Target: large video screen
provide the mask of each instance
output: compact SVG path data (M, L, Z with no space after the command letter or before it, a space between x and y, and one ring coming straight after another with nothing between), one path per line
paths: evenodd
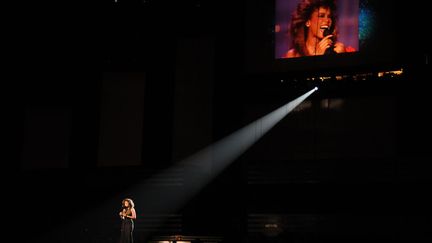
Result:
M362 30L359 29L360 16L360 7L359 0L276 0L275 7L275 58L292 58L305 56L328 55L349 52L355 52L360 50L359 41L359 34Z
M398 28L395 23L396 17L394 11L394 2L389 0L275 0L269 1L248 2L246 14L245 66L248 72L276 72L307 71L348 68L360 66L376 66L394 63L398 52L396 46L398 39L396 35Z

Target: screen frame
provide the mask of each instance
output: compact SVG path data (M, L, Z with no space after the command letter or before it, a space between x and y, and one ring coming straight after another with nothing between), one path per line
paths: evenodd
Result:
M312 72L320 72L333 69L337 70L354 69L358 67L363 69L368 67L385 66L393 65L400 61L398 57L394 23L393 22L396 18L393 12L393 2L389 0L371 0L367 1L371 10L375 14L373 15L375 25L371 33L372 39L362 45L359 43L359 51L353 52L340 53L336 55L325 55L289 58L275 58L275 0L269 2L265 1L248 1L245 14L245 63L244 67L247 74L260 73Z

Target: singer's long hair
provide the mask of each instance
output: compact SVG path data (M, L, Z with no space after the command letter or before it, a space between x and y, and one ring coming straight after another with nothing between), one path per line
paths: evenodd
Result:
M131 209L134 208L134 204L133 200L129 198L126 198L122 200L122 210L125 210L127 215L129 215L131 213ZM125 205L126 200L129 204L129 205L127 208Z
M337 15L336 17L337 8L335 0L302 0L298 5L296 10L292 13L290 27L290 34L292 37L292 47L302 56L308 55L308 51L306 46L307 32L306 22L311 18L313 12L321 7L330 9L332 16L332 24L330 28L330 33L334 32L336 25ZM336 35L332 40L336 41Z

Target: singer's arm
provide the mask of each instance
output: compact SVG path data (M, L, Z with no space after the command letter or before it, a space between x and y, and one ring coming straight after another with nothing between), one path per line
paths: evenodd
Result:
M134 208L132 208L131 211L131 215L130 215L125 216L132 219L136 219L136 212Z

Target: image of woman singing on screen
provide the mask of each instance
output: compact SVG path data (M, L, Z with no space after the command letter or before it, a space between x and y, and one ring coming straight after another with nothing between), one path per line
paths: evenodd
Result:
M283 58L287 58L307 56L314 56L319 55L341 53L349 51L354 51L351 47L347 48L342 42L338 41L337 24L337 8L335 0L301 0L293 14L291 16L291 20L289 26L289 33L291 36L291 48L284 54Z

